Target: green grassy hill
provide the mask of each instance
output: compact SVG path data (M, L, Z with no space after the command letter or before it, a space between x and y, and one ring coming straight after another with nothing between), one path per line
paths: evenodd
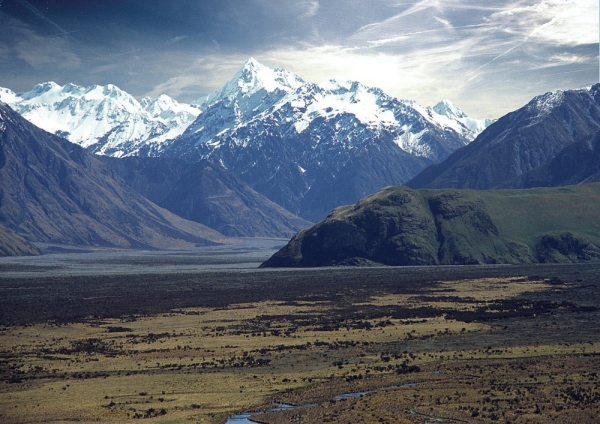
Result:
M359 265L377 264L404 265L575 262L600 261L600 183L567 187L520 190L413 190L406 187L388 187L351 205L335 209L326 219L314 226L297 234L291 242L262 265L273 267L296 266Z

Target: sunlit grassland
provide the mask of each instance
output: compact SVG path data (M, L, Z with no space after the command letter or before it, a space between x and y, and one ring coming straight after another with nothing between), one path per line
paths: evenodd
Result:
M48 322L24 326L5 326L0 329L2 375L0 405L2 422L46 422L50 421L113 422L142 419L160 422L199 422L220 423L235 412L265 408L277 400L297 404L316 402L317 406L261 416L264 422L288 422L296 412L295 421L316 422L347 420L351 422L422 420L422 415L474 420L488 415L483 382L495 378L514 398L517 388L527 384L553 391L555 382L566 379L583 388L595 383L584 372L600 350L600 342L593 340L564 343L532 341L496 318L526 320L539 314L560 313L559 305L519 301L520 298L568 290L570 283L530 277L490 278L438 281L413 292L378 289L372 297L320 296L320 300L274 300L233 303L222 307L180 308L154 315L131 315L62 324ZM334 395L410 383L417 385L386 390L347 401L330 402ZM497 402L489 414L511 413L512 403ZM487 345L491 333L512 341ZM539 374L540 361L547 361L550 371ZM547 417L533 408L531 417Z

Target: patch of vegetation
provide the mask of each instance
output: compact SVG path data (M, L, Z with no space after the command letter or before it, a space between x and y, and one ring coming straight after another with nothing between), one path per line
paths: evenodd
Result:
M264 267L308 267L338 265L403 265L554 263L600 262L600 226L597 217L600 206L600 183L579 186L525 190L412 190L406 187L388 187L375 194L365 197L354 205L337 208L322 222L297 234L288 244L264 263Z
M67 421L124 422L139 419L220 423L238 411L269 409L273 402L297 404L313 403L317 406L260 415L259 422L422 422L430 418L458 422L464 421L589 422L598 407L600 336L597 306L600 302L600 264L570 265L381 268L238 272L125 276L85 277L0 279L0 305L16 305L26 325L3 324L0 328L0 422L34 422ZM66 315L61 322L45 320L49 311L42 303L44 297ZM336 395L368 391L363 396L336 399ZM127 303L119 298L127 293Z

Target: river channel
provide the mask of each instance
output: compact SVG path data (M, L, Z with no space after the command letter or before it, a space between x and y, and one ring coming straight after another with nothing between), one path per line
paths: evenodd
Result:
M311 403L300 405L295 405L279 404L271 409L259 411L246 412L230 417L226 423L227 424L256 424L255 421L250 420L250 416L268 412L299 409L319 405L326 402L321 402L319 403ZM392 386L366 391L343 394L334 397L332 400L336 401L346 399L348 399L374 393L384 390L393 389L404 387L412 387L416 385L416 383L411 383L398 386Z

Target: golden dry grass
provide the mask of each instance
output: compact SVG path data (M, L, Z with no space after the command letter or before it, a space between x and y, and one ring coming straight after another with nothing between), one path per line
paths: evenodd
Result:
M0 422L121 422L138 418L156 422L185 422L220 423L235 412L265 407L275 399L293 403L324 402L313 408L271 414L270 422L356 422L420 422L425 416L472 420L497 413L484 411L482 382L501 379L514 395L518 386L534 384L550 397L557 388L551 382L565 379L583 384L585 367L596 363L591 359L577 362L584 355L600 353L600 343L541 344L531 345L525 340L515 345L483 349L460 345L460 339L493 331L494 325L484 322L462 322L439 315L407 319L388 317L348 319L331 328L321 327L322 320L339 313L341 306L335 303L302 301L294 302L266 301L230 305L225 308L188 308L154 316L140 316L62 325L38 324L25 327L4 327L0 329L1 360L3 380L0 384ZM439 283L424 296L384 294L353 304L356 308L398 305L409 308L472 309L498 300L557 288L545 282L515 278L466 280ZM349 401L328 402L337 394L401 384L417 381L417 386L383 391ZM523 380L511 367L526 364L527 374L533 372L536 380ZM474 363L497 364L480 374L467 367ZM540 361L549 361L552 371L540 376ZM419 367L420 372L400 372L403 366ZM406 351L389 352L390 346L406 345ZM507 403L493 407L506 414L510 410ZM566 362L575 371L558 370ZM471 416L475 407L479 408L479 418ZM536 402L547 402L536 395Z

